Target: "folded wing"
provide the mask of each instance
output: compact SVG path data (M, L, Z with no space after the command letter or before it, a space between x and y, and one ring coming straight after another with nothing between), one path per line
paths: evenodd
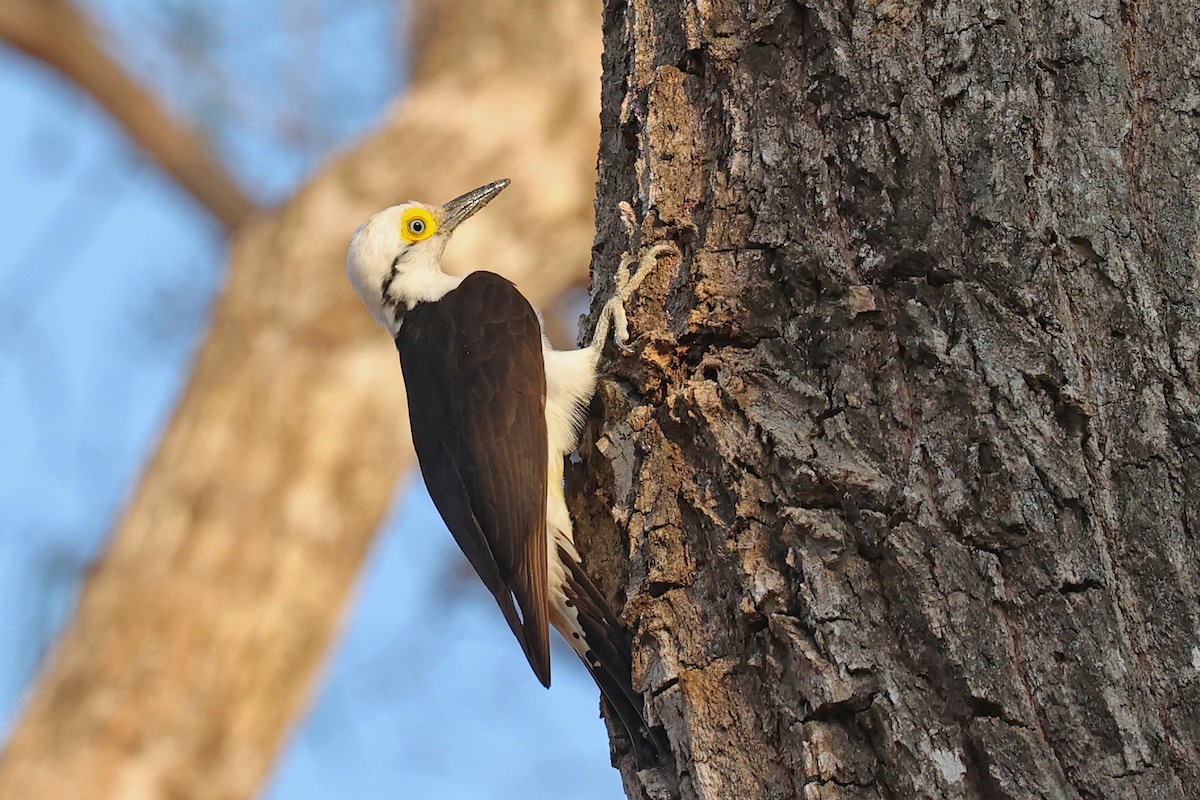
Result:
M540 324L531 306L509 281L493 273L475 272L436 303L419 304L405 316L396 340L406 385L414 444L428 492L458 544L497 602L537 676L546 687L550 684L546 538L547 440L545 413L545 381Z

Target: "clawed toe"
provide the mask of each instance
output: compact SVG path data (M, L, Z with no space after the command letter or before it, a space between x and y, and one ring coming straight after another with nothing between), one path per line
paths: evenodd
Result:
M616 283L617 295L626 301L646 278L656 264L659 256L668 253L679 254L678 248L672 243L661 243L653 246L642 254L639 259L626 253L622 258L616 273ZM636 263L638 268L635 273L630 273L630 267Z
M679 255L679 249L672 243L661 243L651 247L638 258L627 254L623 255L614 275L615 292L602 311L601 318L593 337L593 347L601 347L606 336L611 322L613 333L613 340L623 353L630 354L633 350L627 343L629 338L627 317L624 304L639 287L655 266L660 255L671 253ZM631 273L630 268L637 263L636 272Z

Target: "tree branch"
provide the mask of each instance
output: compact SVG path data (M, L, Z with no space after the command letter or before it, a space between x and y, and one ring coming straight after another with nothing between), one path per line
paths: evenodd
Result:
M186 124L173 117L165 107L104 51L89 20L68 0L6 0L0 4L0 39L56 70L103 106L147 155L182 186L229 230L237 228L256 207L236 182L211 155L203 137Z

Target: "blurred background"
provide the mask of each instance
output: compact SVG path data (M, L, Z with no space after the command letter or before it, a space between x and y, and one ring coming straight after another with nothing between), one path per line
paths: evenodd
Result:
M14 732L44 659L75 612L84 580L99 562L185 388L227 275L230 238L241 212L185 185L74 77L65 76L28 45L0 48L0 318L0 730L6 740ZM395 490L392 511L371 547L340 634L330 648L312 701L259 792L262 798L613 798L621 796L619 774L611 768L596 688L566 647L555 650L554 690L542 691L488 595L467 568L414 474L406 473ZM105 54L213 154L216 169L256 208L281 207L338 151L352 148L390 115L402 115L414 57L422 52L404 0L75 0ZM394 355L377 366L399 381ZM578 305L558 323L573 331ZM469 185L424 200L442 202ZM595 148L580 157L594 165Z

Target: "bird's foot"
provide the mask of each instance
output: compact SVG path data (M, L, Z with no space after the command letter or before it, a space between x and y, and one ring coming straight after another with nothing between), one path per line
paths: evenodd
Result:
M615 278L616 290L613 297L607 302L602 312L601 325L597 332L599 334L608 326L603 323L611 319L614 343L627 355L633 351L627 344L629 337L627 312L624 304L640 286L656 265L660 256L669 253L680 254L678 249L673 243L661 243L649 248L639 259L626 253L622 258L616 270ZM597 337L599 345L603 346L603 335ZM637 263L637 271L631 273L630 268Z

